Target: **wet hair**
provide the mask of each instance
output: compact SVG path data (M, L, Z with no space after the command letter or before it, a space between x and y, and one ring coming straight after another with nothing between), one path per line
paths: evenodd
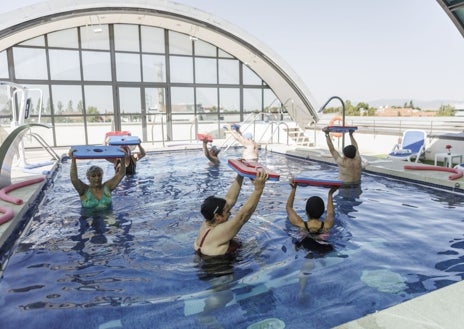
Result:
M201 212L204 217L207 221L211 221L214 219L214 215L217 214L222 214L223 211L226 204L226 200L222 198L220 198L213 196L208 196L203 202L201 206Z
M324 212L325 204L324 206L324 201L318 196L312 196L307 200L306 205L306 213L309 218L319 219L322 215Z
M343 148L343 153L345 157L352 159L356 156L356 151L357 151L355 146L353 145L349 145Z
M86 173L87 178L88 177L94 172L101 172L99 173L103 174L103 169L98 166L92 165L94 166L89 167Z
M216 154L214 155L218 155L220 151L220 149L218 147L214 146L211 147L211 151L212 151Z

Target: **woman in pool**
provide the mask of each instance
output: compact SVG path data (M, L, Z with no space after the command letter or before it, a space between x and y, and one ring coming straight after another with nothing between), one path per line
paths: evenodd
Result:
M128 146L121 146L121 148L125 151L126 155L124 159L115 158L109 159L106 160L114 164L115 172L116 172L121 162L124 162L126 167L126 175L128 176L135 175L136 173L136 166L138 161L145 157L146 153L140 142L138 145L139 152L136 152L132 153L130 147Z
M89 182L89 185L81 181L78 177L76 159L73 155L74 150L70 148L69 155L71 159L70 178L73 185L79 195L81 202L83 208L94 209L108 209L112 203L112 198L111 193L121 181L125 175L126 171L126 166L119 166L114 176L102 184L103 172L102 168L95 166L91 166L87 171L86 175Z
M324 221L320 220L325 210L324 200L317 196L313 196L308 199L306 203L306 214L309 220L304 221L296 212L293 208L293 205L296 192L297 184L290 180L291 191L287 201L286 208L288 219L291 224L304 230L311 234L318 234L327 232L333 226L334 218L333 193L339 188L337 187L331 187L328 193L327 204L327 212Z
M297 249L302 248L310 252L305 258L306 260L303 264L299 280L299 288L298 297L300 301L304 301L305 297L305 290L308 280L309 274L313 271L314 265L313 259L333 251L333 246L325 241L321 234L328 232L333 226L334 218L333 194L339 187L331 187L328 193L327 206L327 212L324 221L320 220L324 212L325 205L323 200L317 196L313 196L308 199L306 203L306 213L308 220L304 221L296 212L293 208L297 185L290 179L290 185L292 189L288 198L286 208L288 219L291 224L301 229L303 237L296 241L295 245Z
M254 190L248 199L235 216L230 221L229 219L232 208L235 204L239 195L243 181L243 177L238 174L232 183L224 199L213 196L207 197L201 206L201 212L205 219L200 228L196 239L194 242L194 248L197 254L208 256L217 256L231 254L239 247L239 243L233 239L240 230L244 224L248 221L255 210L262 194L268 174L260 170L253 181L254 186Z

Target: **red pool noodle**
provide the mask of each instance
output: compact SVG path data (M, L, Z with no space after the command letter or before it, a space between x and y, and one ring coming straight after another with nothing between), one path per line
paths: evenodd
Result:
M41 182L46 179L44 178L46 177L37 177L39 178L35 178L20 182L13 184L12 184L1 189L0 190L0 199L4 200L4 201L19 205L23 203L23 200L12 196L8 196L10 195L6 194L13 190L26 186Z
M0 206L0 213L2 213L4 214L0 216L0 225L5 223L12 219L14 217L14 213L12 209L7 207L4 207Z
M462 177L463 176L463 172L461 170L452 168L436 166L424 166L416 165L418 166L412 165L406 165L405 164L404 169L413 170L423 170L440 171L453 173L453 175L450 175L449 178L450 180L454 180Z

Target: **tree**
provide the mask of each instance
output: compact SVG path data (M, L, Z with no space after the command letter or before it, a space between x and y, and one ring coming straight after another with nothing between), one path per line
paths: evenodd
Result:
M67 106L67 110L68 112L72 112L73 110L73 104L72 100L69 100Z
M58 108L57 114L61 114L62 112L62 110L64 106L62 102L60 101L58 101L57 104L57 110Z
M449 105L441 105L437 113L437 116L454 116L455 114L455 107L452 106L448 104Z

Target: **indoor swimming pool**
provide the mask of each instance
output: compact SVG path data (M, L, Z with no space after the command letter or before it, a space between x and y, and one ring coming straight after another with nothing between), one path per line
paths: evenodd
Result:
M0 282L0 322L4 328L96 328L246 328L262 321L279 319L288 328L330 328L462 280L464 273L464 196L364 172L361 189L341 190L335 193L335 224L326 238L334 250L323 252L305 250L298 242L302 234L287 222L285 206L290 190L288 179L292 175L329 179L337 179L337 166L269 152L261 151L260 162L281 175L279 182L268 182L255 213L238 234L242 246L236 258L203 263L194 253L193 244L202 221L200 206L204 198L211 195L224 196L236 174L227 164L227 159L240 157L237 149L220 155L222 163L219 167L210 167L201 149L169 152L153 152L138 163L136 176L125 178L113 194L113 208L105 212L87 213L82 211L79 199L69 180L69 161L63 162L26 228L14 246ZM326 200L328 188L298 186L294 207L303 218L306 198L316 194ZM102 160L78 160L79 177L85 180L85 171L92 164L103 166L106 179L113 174L113 165ZM246 178L232 217L252 192L254 184Z

